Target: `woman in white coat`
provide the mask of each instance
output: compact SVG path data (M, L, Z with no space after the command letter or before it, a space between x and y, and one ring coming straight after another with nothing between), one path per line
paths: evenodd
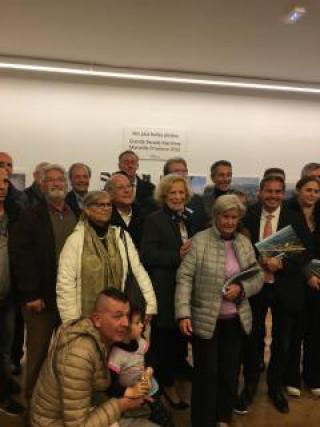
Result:
M121 231L120 227L115 227L110 224L112 209L110 194L105 191L94 191L88 193L84 199L84 208L83 213L73 233L69 236L61 253L59 263L57 287L57 304L62 322L76 319L89 315L93 308L96 297L103 289L111 286L124 291L128 270L128 255L132 271L139 285L146 302L146 318L151 318L157 311L156 299L150 279L141 263L136 249L128 233ZM124 238L127 245L127 252L124 243Z

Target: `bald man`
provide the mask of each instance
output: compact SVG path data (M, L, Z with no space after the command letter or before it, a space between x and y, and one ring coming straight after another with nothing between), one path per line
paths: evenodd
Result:
M0 167L2 167L6 169L8 173L9 180L8 197L13 199L21 208L24 208L27 200L26 196L23 192L18 190L12 183L10 179L13 173L13 160L10 154L6 152L0 152Z

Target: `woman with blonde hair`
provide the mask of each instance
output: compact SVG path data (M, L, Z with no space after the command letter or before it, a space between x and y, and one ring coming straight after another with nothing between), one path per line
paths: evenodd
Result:
M184 409L189 406L180 397L175 386L175 379L179 366L186 364L187 348L187 341L181 334L175 321L174 300L176 285L176 273L181 261L190 249L193 231L190 222L191 212L186 209L186 205L190 198L191 191L185 178L181 176L171 174L163 177L157 187L155 193L155 198L161 208L146 218L141 248L143 261L151 277L158 303L158 314L152 321L151 344L150 353L154 358L155 375L168 402L176 409Z

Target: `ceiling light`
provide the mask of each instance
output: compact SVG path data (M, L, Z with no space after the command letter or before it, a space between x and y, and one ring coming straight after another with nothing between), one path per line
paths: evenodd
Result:
M312 94L320 94L320 86L314 86L303 84L257 79L250 79L235 77L229 77L210 75L200 75L183 72L177 73L171 72L125 69L84 64L79 64L30 59L32 58L17 58L0 56L0 70L11 71L17 71L60 74L99 78L106 78L127 80L172 83L186 85L242 89L247 89L284 92Z
M286 16L284 19L285 23L290 24L294 24L301 20L301 19L306 13L306 8L303 6L294 6Z

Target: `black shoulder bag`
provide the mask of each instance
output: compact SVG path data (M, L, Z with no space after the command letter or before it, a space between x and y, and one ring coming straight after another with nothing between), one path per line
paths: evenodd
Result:
M121 228L120 235L123 242L125 249L127 258L128 268L127 276L124 289L124 293L127 295L130 305L131 309L140 311L143 315L145 314L146 304L145 298L142 292L138 282L134 274L133 273L129 256L127 242L124 230Z

